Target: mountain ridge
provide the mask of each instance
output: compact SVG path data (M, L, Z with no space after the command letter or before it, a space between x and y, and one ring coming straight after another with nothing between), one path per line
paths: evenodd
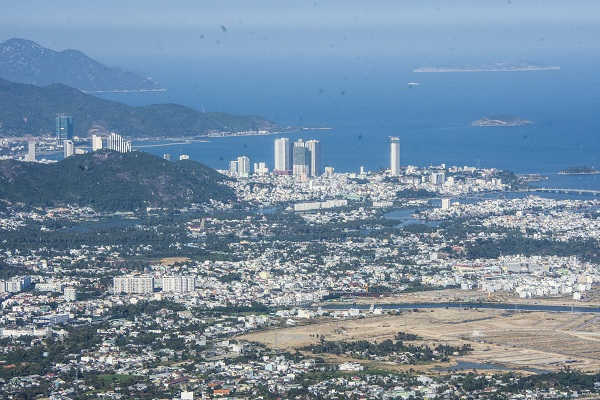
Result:
M109 67L89 57L79 50L69 49L61 51L56 51L46 48L31 40L18 38L11 38L0 43L0 78L15 82L43 86L55 83L61 83L88 92L133 91L165 91L151 77L143 77L135 73L122 68Z
M65 85L56 83L42 87L28 84L10 82L0 78L0 96L3 100L4 106L0 108L0 134L8 136L31 135L35 136L54 135L55 117L59 114L72 115L76 136L87 136L92 133L100 134L114 131L131 138L184 137L201 136L213 132L236 132L266 130L272 130L277 127L273 122L259 116L239 116L218 112L201 112L185 106L171 103L142 106L131 106L121 103L96 97Z

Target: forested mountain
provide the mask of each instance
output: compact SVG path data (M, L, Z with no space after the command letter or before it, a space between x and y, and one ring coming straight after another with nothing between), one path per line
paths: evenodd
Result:
M118 102L101 99L62 84L54 84L42 87L27 84L15 83L0 79L0 134L10 136L31 134L37 136L45 134L54 134L56 114L72 115L75 135L86 136L90 133L104 133L115 131L126 137L177 137L202 135L212 131L225 132L238 132L250 130L270 130L276 127L275 123L258 116L239 116L216 112L201 112L185 106L174 104L161 104L133 107Z
M92 207L97 210L112 211L128 211L150 207L161 207L176 208L188 206L192 203L205 203L211 200L228 201L234 198L232 190L220 182L227 178L212 169L200 163L189 160L170 162L145 152L120 153L110 150L103 150L81 155L75 155L53 164L30 163L11 160L0 160L0 199L27 204L33 206L54 206L72 204Z

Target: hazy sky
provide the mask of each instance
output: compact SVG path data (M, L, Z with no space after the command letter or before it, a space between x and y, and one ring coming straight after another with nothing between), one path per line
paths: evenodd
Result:
M521 57L534 52L539 61L552 61L553 55L598 53L600 49L600 1L503 0L499 1L461 0L426 1L283 1L206 1L188 0L170 1L148 0L139 1L105 0L3 0L0 16L0 40L16 37L28 38L54 50L77 49L110 65L119 64L130 67L140 58L171 60L176 63L186 60L236 59L305 58L365 58L382 56L412 58L419 66L429 60L455 62L465 59L481 58L483 62Z

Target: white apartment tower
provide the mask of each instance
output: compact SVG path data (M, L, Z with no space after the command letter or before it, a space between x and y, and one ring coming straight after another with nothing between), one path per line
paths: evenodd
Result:
M397 137L390 137L390 176L400 176L400 139Z
M247 177L249 176L251 172L250 167L250 161L248 157L246 156L241 156L237 158L237 176L242 177Z
M274 172L279 174L288 175L292 169L292 150L289 138L279 138L274 140Z
M71 140L65 140L63 141L64 151L64 158L70 157L71 156L75 154L75 150L73 141Z
M321 145L320 141L316 140L310 140L304 145L309 149L310 153L310 175L314 177L322 174L321 159Z
M28 144L28 152L26 156L25 157L25 161L29 161L31 162L36 160L36 142L34 141L29 141Z
M97 135L92 135L92 150L94 151L101 150L103 147L103 141L101 136Z

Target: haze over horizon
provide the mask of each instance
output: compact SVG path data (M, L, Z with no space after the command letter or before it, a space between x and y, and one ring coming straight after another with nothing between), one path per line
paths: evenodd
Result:
M483 62L532 57L541 62L549 62L558 57L580 55L599 50L600 44L596 37L600 3L587 1L566 2L556 1L495 1L491 2L463 1L382 1L375 5L360 1L332 2L307 2L275 1L247 2L241 1L215 2L179 1L176 8L166 1L81 1L65 0L53 2L34 1L5 2L0 20L0 36L3 40L13 37L30 39L54 50L77 49L106 64L145 69L153 66L138 65L138 59L167 64L166 58L177 57L173 62L218 62L224 60L252 58L254 62L276 62L321 57L310 61L316 65L332 60L354 59L358 62L376 63L378 59L410 58L412 63L459 63L476 59Z

